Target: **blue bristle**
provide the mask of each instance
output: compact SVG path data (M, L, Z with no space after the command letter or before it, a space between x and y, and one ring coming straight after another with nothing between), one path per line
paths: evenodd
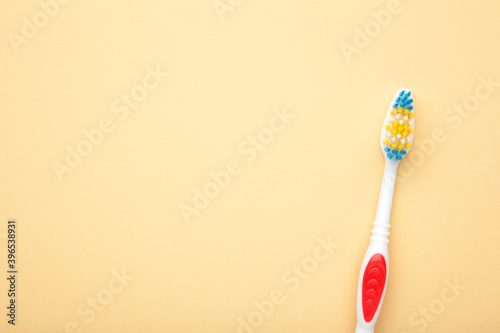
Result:
M407 109L408 109L408 108L411 104L412 103L406 102L404 108Z
M398 150L394 149L393 151L392 149L392 152L395 156L398 152Z
M404 150L402 150L401 153L402 155L406 155L407 152Z
M401 155L397 155L396 158L398 160L402 160L403 157Z
M392 160L393 156L392 154L388 154L387 156L390 160L391 158Z
M413 103L413 99L409 99L411 95L411 92L409 91L402 90L397 96L392 106L393 109L397 109L401 107L402 108L407 109L411 111L414 108L410 105Z
M385 152L389 153L390 152L390 148L386 147L384 149Z

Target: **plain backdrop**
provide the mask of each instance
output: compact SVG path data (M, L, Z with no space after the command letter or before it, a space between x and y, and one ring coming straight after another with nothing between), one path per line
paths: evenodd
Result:
M404 86L413 92L416 114L416 143L400 166L392 213L389 286L376 332L498 333L500 259L499 154L500 60L499 55L500 5L499 1L271 1L257 0L191 1L76 1L31 0L15 2L1 1L0 60L0 276L7 275L7 220L17 220L17 326L7 324L7 279L0 281L1 328L2 332L113 332L245 333L354 332L358 274L374 220L384 163L378 141L385 112L395 92Z

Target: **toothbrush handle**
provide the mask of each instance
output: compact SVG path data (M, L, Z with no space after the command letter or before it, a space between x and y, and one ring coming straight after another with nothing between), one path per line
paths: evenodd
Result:
M358 285L357 302L357 322L356 333L373 333L376 322L379 316L382 305L385 295L389 269L388 252L388 243L377 239L376 233L383 231L382 229L386 229L383 236L387 238L388 234L387 228L379 226L375 223L374 224L372 240L365 255L361 269Z
M357 302L357 320L356 333L373 333L376 322L379 316L382 305L385 295L389 271L388 248L389 238L390 219L395 182L398 163L387 162L385 166L377 210L377 214L372 231L371 241L364 258L362 265L358 283Z

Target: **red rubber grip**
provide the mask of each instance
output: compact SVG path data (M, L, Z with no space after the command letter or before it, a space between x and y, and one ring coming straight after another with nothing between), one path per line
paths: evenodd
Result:
M381 254L374 254L366 266L363 278L362 293L362 302L364 319L368 323L372 320L378 308L383 293L386 280L386 262L384 256Z

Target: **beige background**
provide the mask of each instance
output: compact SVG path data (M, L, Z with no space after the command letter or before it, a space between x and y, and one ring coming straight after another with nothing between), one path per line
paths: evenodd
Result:
M211 1L71 1L61 7L35 35L15 50L8 36L22 35L23 17L29 19L42 8L37 0L14 2L2 1L1 38L0 197L0 276L6 274L6 225L9 217L18 220L18 287L16 328L6 323L7 282L0 283L1 327L2 332L237 332L239 317L246 318L255 310L254 301L268 300L273 289L282 291L286 300L252 332L354 332L358 270L369 240L383 168L378 139L384 115L395 92L403 86L412 90L416 102L416 141L430 139L435 128L446 133L430 152L415 146L400 168L393 209L390 250L390 281L377 333L428 332L498 332L500 260L499 153L500 90L498 86L472 112L459 115L447 110L464 101L473 101L482 76L500 82L499 1L458 1L402 0L386 26L348 60L340 49L343 42L354 46L355 31L375 22L370 12L388 9L389 2L303 1L232 1L233 7L220 18ZM187 225L178 207L192 202L194 190L210 182L209 172L221 170L234 158L243 170ZM74 147L85 138L81 131L96 128L103 118L109 118L116 128L60 183L52 167L53 161L64 163L67 146ZM170 75L123 121L111 108L112 102L142 82L148 68L158 66ZM239 144L268 126L275 109L286 109L296 117L250 163L238 151ZM311 259L320 239L330 236L339 246L294 292L282 277L295 265ZM134 278L89 323L76 311L90 297L105 296L114 271L123 270ZM439 300L454 279L465 288L448 304ZM410 317L429 305L439 314L416 324Z

